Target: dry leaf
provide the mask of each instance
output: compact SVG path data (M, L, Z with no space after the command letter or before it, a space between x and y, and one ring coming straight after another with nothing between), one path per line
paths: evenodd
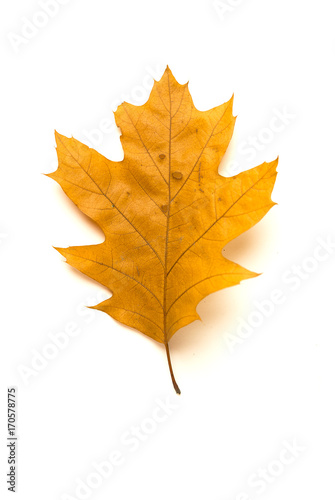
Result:
M120 127L124 158L121 162L111 161L75 139L56 134L59 165L57 171L48 175L58 182L64 191L80 210L98 224L105 234L105 241L101 244L57 249L66 259L69 264L106 287L113 293L112 297L94 307L123 323L140 331L165 345L172 380L176 391L180 393L173 374L168 342L177 330L200 318L195 309L199 301L211 293L258 275L222 257L222 249L228 242L256 224L274 204L271 200L278 160L263 164L232 177L224 177L218 174L218 167L232 136L235 120L232 114L232 100L205 112L198 111L194 106L187 85L179 85L168 67L160 81L155 82L148 101L142 107L124 103L115 112L116 124Z

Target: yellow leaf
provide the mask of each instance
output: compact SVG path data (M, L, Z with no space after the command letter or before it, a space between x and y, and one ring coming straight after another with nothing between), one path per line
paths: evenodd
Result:
M232 177L224 177L218 174L218 167L232 136L235 120L232 114L232 100L205 112L198 111L194 106L187 84L179 85L168 67L160 81L155 82L148 101L142 107L124 103L115 112L116 123L122 131L121 140L125 158L119 162L112 161L73 138L68 138L56 133L57 151L59 163L58 169L49 176L58 182L67 195L79 209L99 225L105 235L105 241L101 244L58 249L70 265L107 287L114 295L95 307L121 322L142 332L165 346L175 391L180 392L173 375L168 343L177 330L199 318L195 308L201 299L211 293L258 275L221 256L222 249L228 242L256 224L274 204L271 200L278 160L263 164Z

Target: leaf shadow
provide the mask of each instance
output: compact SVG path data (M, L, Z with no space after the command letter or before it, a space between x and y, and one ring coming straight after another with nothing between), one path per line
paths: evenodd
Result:
M172 356L174 355L177 361L182 358L180 363L183 370L189 365L210 365L214 359L221 357L224 347L224 336L229 332L233 333L237 317L243 317L244 313L252 299L252 283L256 278L249 280L242 281L240 285L221 290L209 295L198 303L197 311L202 321L196 321L180 329L170 341ZM270 263L276 250L277 238L277 222L275 213L269 213L261 222L226 245L222 252L223 256L255 272L262 273ZM192 360L195 356L196 360Z

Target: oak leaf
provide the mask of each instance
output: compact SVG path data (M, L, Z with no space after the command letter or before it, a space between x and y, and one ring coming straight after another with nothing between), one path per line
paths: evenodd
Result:
M80 210L98 224L104 233L105 241L100 244L57 249L73 267L105 286L112 292L112 297L93 307L165 345L172 380L176 391L180 393L173 374L168 343L177 330L200 318L196 310L197 304L208 294L258 275L223 257L222 250L227 243L257 223L274 204L271 200L278 160L260 165L232 177L224 177L218 174L218 167L232 136L235 120L232 111L233 98L226 103L204 112L195 109L187 84L180 85L167 67L160 81L155 82L148 101L141 107L122 102L115 114L116 124L120 127L124 157L123 161L112 161L75 139L56 134L57 150L59 165L57 170L49 176L60 184L64 191Z

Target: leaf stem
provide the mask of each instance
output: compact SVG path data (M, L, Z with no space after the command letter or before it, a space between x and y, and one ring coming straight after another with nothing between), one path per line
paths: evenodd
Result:
M165 345L168 363L171 377L174 388L177 394L181 394L181 392L177 383L175 379L172 367L171 359L170 355L169 346L167 342L166 341Z

